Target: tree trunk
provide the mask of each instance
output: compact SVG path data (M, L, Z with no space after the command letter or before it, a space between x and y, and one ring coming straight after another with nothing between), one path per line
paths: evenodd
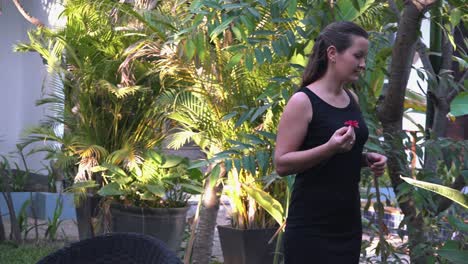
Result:
M5 231L4 227L2 213L0 209L0 242L1 242L6 240Z
M221 194L223 189L223 185L219 184L212 187L209 181L207 180L203 197L202 206L200 213L199 222L197 228L195 240L193 248L192 261L193 264L207 264L210 262L212 251L214 234L219 207Z
M11 233L10 235L15 243L20 243L21 241L21 233L19 225L14 208L13 202L12 201L12 197L10 191L6 190L3 194L9 213L10 223L11 229Z
M383 99L377 107L377 115L382 124L385 140L390 145L392 150L387 153L388 159L388 170L395 194L398 196L399 192L399 186L402 182L400 175L410 176L407 157L403 150L402 137L402 122L404 107L404 100L406 88L410 72L415 49L419 34L421 20L423 16L423 8L415 6L412 1L405 1L405 5L399 22L399 26L392 54L391 69L388 88L385 93ZM409 199L400 201L399 205L404 214L407 221L409 242L411 253L411 263L426 263L424 256L416 256L414 248L425 241L424 236L423 220L421 215L417 215L413 200L410 196Z

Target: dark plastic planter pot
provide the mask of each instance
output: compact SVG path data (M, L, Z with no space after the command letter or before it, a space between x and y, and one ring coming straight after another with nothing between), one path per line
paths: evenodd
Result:
M268 242L274 234L276 230L275 228L265 229L256 229L244 230L233 228L230 226L217 226L219 234L224 261L224 264L269 264L273 263L274 254L276 243L276 238L270 245Z
M190 207L176 208L143 208L131 206L125 206L116 203L111 204L110 211L112 215L112 232L133 232L145 234L153 236L165 242L168 247L175 251L179 250L183 237L186 221L187 210L188 211Z

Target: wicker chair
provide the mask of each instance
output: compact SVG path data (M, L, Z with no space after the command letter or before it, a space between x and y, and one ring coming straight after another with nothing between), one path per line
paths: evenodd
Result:
M182 264L181 261L174 252L169 249L163 242L156 238L147 235L132 233L112 233L76 242L54 252L40 260L37 264L108 264L178 264Z

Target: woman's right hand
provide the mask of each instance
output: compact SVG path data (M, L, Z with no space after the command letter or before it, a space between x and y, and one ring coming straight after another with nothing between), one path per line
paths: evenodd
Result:
M347 126L349 127L343 127L335 131L335 132L332 136L327 143L334 152L339 153L350 151L354 145L356 136L354 130L355 129L351 126Z

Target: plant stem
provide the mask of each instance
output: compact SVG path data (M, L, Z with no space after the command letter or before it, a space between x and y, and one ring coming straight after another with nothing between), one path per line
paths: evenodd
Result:
M387 258L387 253L383 243L385 240L385 235L386 231L384 227L385 227L385 225L383 221L384 217L384 207L382 203L381 204L379 184L377 176L374 174L373 176L374 184L376 191L377 211L377 218L379 229L379 242L381 245L381 251L380 249L381 257L381 261L386 264Z

